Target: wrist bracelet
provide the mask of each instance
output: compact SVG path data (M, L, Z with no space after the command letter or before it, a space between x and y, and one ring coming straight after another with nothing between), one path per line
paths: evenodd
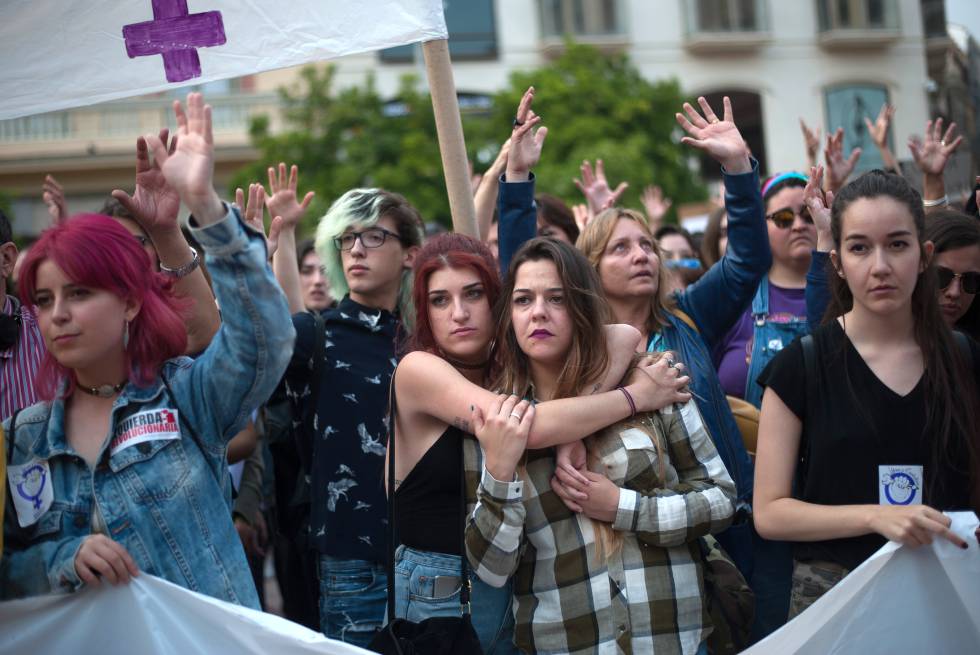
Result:
M617 389L623 393L630 407L631 412L630 417L635 417L637 410L635 402L628 390L623 386L618 386Z
M191 261L177 268L172 269L160 263L160 272L176 280L182 279L191 273L200 266L200 258L198 253L192 246L190 250L192 257Z
M931 207L942 206L948 205L948 198L946 194L940 198L932 200L922 199L923 206L927 208Z

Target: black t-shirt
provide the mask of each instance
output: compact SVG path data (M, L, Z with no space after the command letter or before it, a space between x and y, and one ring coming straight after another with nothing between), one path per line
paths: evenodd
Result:
M801 340L797 340L776 355L759 377L759 384L772 389L803 424L794 497L807 502L825 505L880 504L882 466L922 467L922 502L941 510L968 509L970 484L967 451L960 446L952 460L960 465L934 470L931 437L937 430L927 428L924 376L904 398L890 389L871 370L849 340L837 320L814 331L817 371L806 371ZM853 570L887 541L876 533L858 537L796 544L795 555L798 560L828 560ZM970 340L974 376L980 369L980 354L976 343ZM810 395L806 374L815 374Z

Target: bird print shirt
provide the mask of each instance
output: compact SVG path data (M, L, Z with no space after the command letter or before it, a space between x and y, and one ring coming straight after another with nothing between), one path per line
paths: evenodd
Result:
M313 436L312 499L310 524L314 547L321 553L339 558L384 562L387 512L384 485L384 460L386 451L388 394L391 377L396 365L396 339L399 323L397 314L357 304L347 296L334 308L324 313L325 333L317 335L313 315L304 312L292 316L297 335L294 353L285 379L286 391L296 417L302 417L307 403L316 402ZM315 338L325 339L318 398L311 398Z

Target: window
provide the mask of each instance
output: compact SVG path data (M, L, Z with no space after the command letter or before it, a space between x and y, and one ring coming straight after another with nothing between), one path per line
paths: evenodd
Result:
M898 15L895 0L818 0L818 18L820 31L824 32L834 30L898 30Z
M846 158L854 147L861 147L863 151L855 170L863 171L883 167L884 163L877 148L871 139L864 121L866 117L874 122L883 104L888 103L888 93L886 87L869 84L867 85L844 85L830 88L825 91L825 96L827 123L827 133L842 126L845 133L843 149ZM893 140L893 134L889 133L889 141Z
M945 9L943 0L922 0L922 13L924 30L926 37L931 37L938 36L942 37L947 35Z
M618 0L540 0L542 33L545 38L561 37L565 35L582 36L601 36L619 34L623 32L619 19Z
M453 60L476 60L497 58L493 0L444 0L445 16L449 37L449 50ZM411 44L383 50L379 53L381 61L387 63L409 63L413 61L416 50L416 46Z
M690 4L684 3L689 7L688 20L688 29L690 33L707 32L751 32L764 31L766 27L765 12L763 0L696 0Z

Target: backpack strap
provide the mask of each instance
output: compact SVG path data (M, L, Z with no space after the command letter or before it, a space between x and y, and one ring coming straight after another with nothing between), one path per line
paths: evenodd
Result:
M957 330L953 330L953 335L957 345L960 350L968 369L969 369L969 363L972 358L972 351L969 342L969 338L964 333Z
M803 351L804 367L804 373L806 384L806 392L808 400L817 399L817 383L816 376L819 369L817 361L817 345L811 332L799 338ZM805 486L806 474L809 459L808 454L809 441L805 442L801 431L801 444L799 457L801 462L798 478L798 489L802 492Z
M16 443L14 439L15 434L16 422L17 417L21 410L17 408L10 417L10 426L9 433L5 435L6 457L8 466L12 464L13 454L14 447Z
M315 441L314 427L323 373L326 332L326 323L320 312L314 310L311 314L314 320L314 344L312 356L312 365L309 400L304 408L301 423L301 428L295 436L296 442L296 449L300 460L301 476L309 475L312 471L313 457L313 445Z
M678 308L673 308L670 313L671 313L687 325L696 333L701 333L698 327L694 321L687 313L682 310Z

